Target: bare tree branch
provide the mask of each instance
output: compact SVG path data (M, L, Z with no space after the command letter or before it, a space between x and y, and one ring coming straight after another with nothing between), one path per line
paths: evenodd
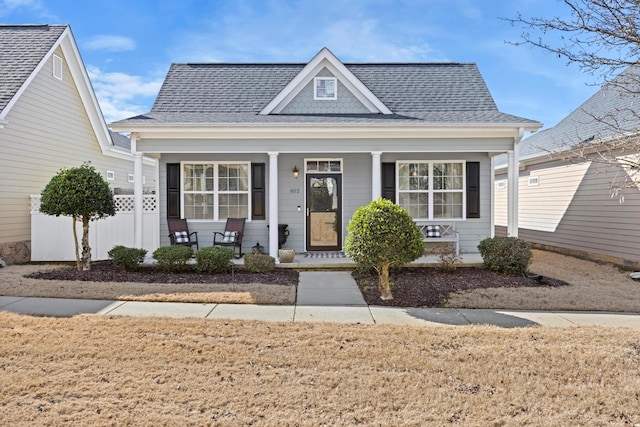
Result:
M519 13L515 18L503 18L511 24L522 28L521 41L506 41L515 46L528 45L545 51L578 66L583 72L601 77L603 96L607 97L599 107L606 104L609 109L597 108L593 111L582 109L584 124L576 123L575 137L563 135L562 145L552 150L539 146L553 158L574 162L594 162L609 165L617 169L616 175L610 183L611 194L623 200L625 188L637 188L640 176L640 116L640 0L563 0L567 13L561 16L547 18L537 17L525 17ZM598 128L597 134L584 137L584 129Z

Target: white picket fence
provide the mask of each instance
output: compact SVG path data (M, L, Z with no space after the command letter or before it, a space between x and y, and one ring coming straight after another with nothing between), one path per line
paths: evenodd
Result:
M63 216L57 217L44 214L39 211L40 203L40 195L31 195L31 261L75 261L75 252L72 225L72 218ZM92 260L101 260L108 259L108 251L116 245L123 245L129 247L134 247L134 196L130 195L113 196L116 206L116 216L90 222L89 237L92 254ZM143 248L148 250L149 254L159 247L159 213L157 195L143 195ZM82 235L82 223L77 223L79 245Z

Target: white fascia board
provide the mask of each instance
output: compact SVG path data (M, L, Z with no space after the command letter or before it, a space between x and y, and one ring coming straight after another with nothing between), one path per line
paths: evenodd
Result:
M64 55L73 80L80 96L89 119L101 149L104 154L113 146L105 121L96 98L78 49L69 26L67 26L56 42L52 45L51 49L47 52L4 109L0 114L0 122L4 119L15 104L55 52L60 47Z
M363 126L339 126L331 125L323 126L313 125L281 126L248 126L244 125L232 126L227 125L219 126L170 125L165 127L153 126L139 126L115 125L110 125L114 131L128 131L137 133L140 138L217 139L262 139L267 140L283 138L370 138L375 139L386 138L515 138L520 127L512 126L453 125L449 126L414 126L406 127L361 125Z
M351 92L367 108L373 113L392 114L392 112L345 66L341 63L339 59L325 47L321 50L263 110L259 114L263 115L276 114L282 111L286 106L316 75L323 67L327 67Z
M0 113L0 121L4 121L4 120L10 111L20 98L32 82L61 43L67 33L69 26L65 30L47 53L43 57L31 73L16 92L12 98Z
M61 41L60 46L62 50L74 81L93 129L102 151L105 154L114 146L110 136L109 132L87 72L86 68L82 60L76 43L70 28L68 26L61 37ZM53 54L53 51L47 55Z
M106 150L103 154L110 157L116 158L133 162L134 160L134 156L132 152L121 147L112 146L110 149ZM143 157L143 163L147 165L155 165L155 160L150 157Z

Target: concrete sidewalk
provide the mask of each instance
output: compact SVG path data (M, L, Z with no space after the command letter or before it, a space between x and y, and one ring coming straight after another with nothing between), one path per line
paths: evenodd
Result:
M593 312L558 312L469 309L417 308L394 308L367 305L350 273L340 271L301 272L296 304L272 306L266 305L175 303L43 298L33 298L0 296L0 311L4 311L41 316L71 316L84 313L132 316L185 317L296 322L332 322L362 324L388 324L422 326L465 325L494 325L507 328L541 325L558 327L581 326L599 326L640 328L640 314Z

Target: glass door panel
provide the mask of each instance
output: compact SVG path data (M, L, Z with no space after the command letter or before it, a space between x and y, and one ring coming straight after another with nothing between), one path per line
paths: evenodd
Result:
M341 175L321 175L307 174L307 250L341 250L341 232L342 228L341 219L342 215L341 210Z

